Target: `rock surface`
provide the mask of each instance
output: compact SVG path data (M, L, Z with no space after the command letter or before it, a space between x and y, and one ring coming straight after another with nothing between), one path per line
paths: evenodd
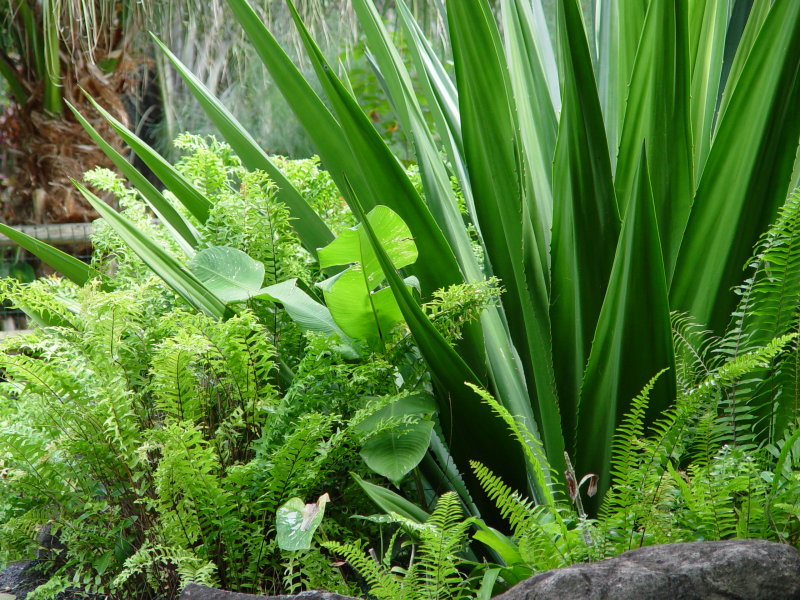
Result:
M729 540L731 541L683 543L640 548L596 563L576 565L543 573L524 581L494 600L800 600L800 551L790 546L759 540Z
M8 597L18 600L23 600L28 594L45 581L42 576L36 569L37 561L18 561L10 564L0 572L0 600L4 600Z
M41 573L38 567L41 563L37 560L32 561L22 561L11 563L4 569L0 571L0 600L25 600L28 594L47 581L47 577ZM57 600L86 600L92 598L99 600L99 596L85 594L74 589L62 592L57 596Z
M243 594L220 590L194 584L188 584L180 596L180 600L358 600L351 597L322 591L312 591L302 592L297 595L267 596Z

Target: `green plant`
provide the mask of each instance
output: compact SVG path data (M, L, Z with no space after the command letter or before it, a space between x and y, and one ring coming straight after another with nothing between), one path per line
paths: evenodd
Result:
M785 197L798 137L797 123L784 122L779 106L790 106L800 88L789 75L800 59L800 10L792 2L757 3L744 32L727 34L727 22L684 2L651 1L646 9L612 1L600 6L600 24L612 33L589 48L579 6L572 0L559 2L556 41L548 37L539 5L510 0L500 3L506 34L504 47L493 15L481 1L452 2L446 7L458 81L453 84L402 3L397 5L420 86L414 90L409 73L369 0L354 4L401 125L414 142L425 196L424 201L340 80L334 75L294 12L301 36L332 109L325 107L244 0L230 0L229 5L283 93L288 96L344 197L358 214L383 201L407 224L423 259L413 267L424 300L433 290L463 281L480 282L490 267L506 289L501 306L484 313L480 326L468 327L458 352L448 349L416 304L396 285L390 285L420 350L435 375L444 427L469 432L457 438L483 440L484 457L454 438L451 450L463 473L475 457L524 486L524 463L465 381L486 385L512 414L523 416L535 444L541 444L553 468L563 472L563 449L570 450L579 473L598 473L601 495L609 484L611 439L627 403L653 374L675 363L668 311L681 308L718 330L730 312L737 267ZM172 56L167 54L248 168L260 165L274 178L276 169L232 118ZM286 202L301 242L313 253L329 235L297 200ZM478 263L449 176L457 177L471 224L479 234L486 263ZM650 396L653 412L665 409L677 388L672 368L657 383ZM159 162L158 172L180 200L194 203L194 195ZM719 75L725 41L738 49L726 81ZM435 125L435 136L422 113L417 93L425 98ZM275 178L281 195L297 196L286 179ZM748 201L747 192L758 187L762 202ZM724 11L728 3L719 0L707 9Z
M800 61L800 5L787 0L755 3L744 29L727 28L728 0L699 3L652 0L646 4L614 1L600 3L597 46L589 46L581 8L575 0L558 2L555 39L550 38L539 2L500 1L504 38L487 2L454 0L445 3L456 74L453 82L402 2L397 4L418 86L370 0L357 0L354 5L399 121L414 144L423 193L389 149L309 35L291 1L289 8L327 101L322 101L245 0L228 0L229 8L314 142L325 167L362 226L361 249L369 247L392 294L420 354L430 369L439 415L453 461L466 480L432 463L426 475L458 491L469 512L492 518L492 506L470 475L469 460L477 459L514 489L526 489L539 504L551 505L569 453L579 475L593 473L599 476L598 502L611 483L613 435L632 399L657 372L667 369L650 391L649 416L660 414L674 399L678 384L670 311L684 310L704 326L721 332L736 299L729 291L752 246L785 199L800 131L800 121L786 118L800 91L794 74ZM456 349L443 337L397 271L379 231L367 216L381 204L391 209L408 228L421 258L404 269L418 280L422 304L438 289L498 277L505 291L500 305L487 307L479 322L467 325ZM262 169L274 181L276 198L285 205L300 243L321 264L334 234L227 109L162 45L163 51L248 170ZM179 211L117 154L108 153L168 225L187 258L203 247L195 231L209 220L207 195L112 118L109 122L184 206ZM136 229L82 189L94 205L146 263L191 305L217 318L228 318L236 302L141 235ZM476 389L487 389L524 430L524 452L506 432L507 419L487 406ZM794 414L790 394L770 396L770 414ZM735 49L726 80L722 76L725 46ZM424 97L435 127L430 129L417 95ZM782 439L786 418L770 434L772 441ZM468 214L462 214L453 176ZM482 248L476 256L475 234Z
M466 535L469 522L464 520L457 495L451 492L443 495L438 501L435 509L424 524L413 524L414 546L408 565L402 569L392 566L398 535L392 536L384 556L378 558L372 550L366 557L362 545L331 542L323 544L326 548L344 557L366 581L370 594L376 598L388 600L421 599L456 599L472 597L472 586L460 571L468 564L459 555L466 542Z
M679 313L672 317L679 393L674 406L661 414L648 427L649 396L663 372L656 375L632 401L630 409L617 430L612 455L611 486L595 519L588 519L581 504L581 485L571 471L568 475L570 504L557 497L537 505L478 462L471 464L481 486L507 524L499 530L474 517L464 521L472 526L474 540L492 550L491 559L477 566L456 553L462 573L470 573L473 594L484 599L536 573L578 562L612 556L642 545L690 541L756 537L798 544L797 471L800 434L795 417L777 427L774 422L782 417L774 398L795 392L796 378L798 287L793 267L800 254L796 244L800 200L793 194L779 212L778 219L762 237L749 264L750 272L739 289L740 301L725 336L713 336ZM531 462L532 469L547 461L532 454L521 424L484 392L478 391L506 423ZM373 586L382 591L388 584L375 579L381 568L368 561L364 561L352 546L338 549L359 571L373 572ZM418 519L403 518L387 503L378 502L401 528L396 535L414 540ZM773 430L784 431L782 439L772 438ZM462 584L456 583L449 592L455 594Z
M172 598L190 580L242 591L269 592L314 587L353 592L355 584L327 567L328 558L317 541L293 539L283 526L307 509L310 500L329 497L324 520L314 520L318 540L355 539L375 534L375 527L350 520L350 515L367 510L363 489L377 472L426 502L435 470L422 468L432 460L447 472L449 459L441 440L432 457L426 456L430 441L445 439L430 392L430 377L416 356L413 341L399 322L384 319L380 348L369 350L370 335L349 337L336 323L348 320L319 302L316 284L328 280L299 242L276 189L262 172L245 171L228 146L212 140L182 135L178 142L187 152L173 176L201 187L208 204L203 223L166 193L130 189L114 173L99 168L85 177L94 187L115 194L122 210L95 224L93 264L87 265L10 230L23 243L57 263L74 281L47 278L28 284L4 279L2 298L26 311L37 325L32 334L7 341L0 356L4 377L0 407L0 450L4 472L0 518L2 559L30 556L37 530L48 524L65 546L51 560L51 580L36 593L46 599L67 586L128 598L145 598L155 590ZM425 309L441 332L452 340L497 297L496 281L441 290ZM360 241L362 228L346 229L328 252L374 274L373 287L381 284L374 257ZM397 237L397 262L414 257L414 244L393 212L376 210L370 219L386 245ZM312 163L304 162L292 174L301 186L328 195L330 185ZM327 196L309 200L330 208L332 223L347 223L341 204ZM155 201L169 218L154 223L148 208ZM191 296L191 289L205 290L205 300Z
M78 177L88 168L109 163L102 153L91 143L80 125L65 112L65 100L81 104L81 87L103 97L106 104L120 119L127 120L129 106L136 108L135 89L145 90L139 75L142 64L141 55L137 56L136 42L142 21L150 12L150 6L128 1L113 3L94 0L5 0L0 7L0 77L8 91L9 105L0 124L4 169L9 177L3 200L3 222L78 222L96 216L69 184L69 177ZM122 145L93 114L95 122L118 149Z

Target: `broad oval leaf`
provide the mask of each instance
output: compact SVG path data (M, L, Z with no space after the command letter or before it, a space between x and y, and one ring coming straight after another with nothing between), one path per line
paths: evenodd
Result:
M254 297L267 299L281 304L292 320L304 329L326 335L338 337L341 341L337 348L345 358L357 358L359 355L352 345L350 337L339 328L333 318L329 309L312 298L308 294L298 287L296 278L261 289Z
M380 432L368 439L361 450L361 456L372 470L398 484L400 480L421 462L429 446L434 423L429 420L419 420L411 423L403 417L415 416L421 419L436 412L437 407L433 397L427 394L416 394L398 399L381 408L358 424L355 431L366 434L380 427Z
M323 291L327 305L338 326L350 337L365 341L373 348L381 347L392 328L403 320L402 312L389 288L375 289L386 279L362 223L346 230L330 244L318 252L321 268L345 265L352 265L347 269L318 284ZM377 206L367 214L366 219L379 238L396 269L413 264L417 258L417 249L409 228L397 214L386 206ZM405 285L419 289L417 278L408 278Z
M318 251L321 268L359 263L363 266L369 282L374 287L385 278L376 257L363 230L363 226L359 224L355 227L347 229L326 247ZM380 205L372 209L367 215L370 224L375 231L395 267L401 268L414 263L418 256L417 248L409 228L397 213L386 206Z
M369 439L364 445L360 454L366 463L372 470L397 484L413 469L420 463L428 448L434 425L432 421L423 420L416 423L398 425Z
M265 269L263 264L237 249L224 246L206 248L198 253L188 264L190 270L203 284L219 298L226 303L246 300L258 294L264 281Z
M411 394L413 395L404 396L382 407L367 417L356 426L356 431L360 433L368 433L380 425L381 421L400 418L409 415L427 415L436 413L438 409L433 397L426 393Z

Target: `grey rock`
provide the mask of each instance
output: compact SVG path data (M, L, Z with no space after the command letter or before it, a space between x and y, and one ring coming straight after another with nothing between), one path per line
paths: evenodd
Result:
M17 600L25 600L31 592L47 581L48 577L41 572L42 563L37 560L33 561L22 561L11 563L0 572L0 600L5 600L6 597L11 597ZM74 589L69 589L57 595L56 600L101 600L101 596L84 592Z
M22 583L32 578L31 571L36 563L32 561L21 561L11 563L4 569L0 573L0 592L6 593L15 591L20 587Z
M184 588L179 600L358 600L351 597L322 591L310 591L302 592L296 595L267 596L243 594L215 589L191 583Z
M596 563L576 565L543 573L526 580L498 597L494 600L800 600L800 551L790 546L762 540L731 540L729 541L683 543L640 548Z

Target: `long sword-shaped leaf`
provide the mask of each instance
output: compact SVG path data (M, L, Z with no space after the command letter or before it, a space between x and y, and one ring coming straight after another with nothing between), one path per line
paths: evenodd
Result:
M199 242L197 232L172 205L154 185L104 139L96 130L70 102L65 103L79 122L98 146L131 183L141 194L156 214L173 233L174 237L187 255L191 256Z
M80 183L73 179L73 183L90 204L133 251L141 258L144 263L184 300L196 309L216 318L224 318L228 313L226 305L209 291L196 277L183 268L177 260L156 243L141 232L126 218L111 208Z
M411 332L436 381L438 389L436 396L439 407L439 413L448 446L461 473L469 474L469 460L476 459L487 465L494 464L500 468L523 489L528 485L526 471L520 449L506 433L502 422L467 384L477 384L477 377L462 358L437 331L411 295L356 200L355 209ZM494 509L487 503L485 498L473 498L482 513L495 513ZM537 481L534 486L544 486L547 482ZM466 430L470 432L469 436L463 435Z
M159 154L109 113L87 94L88 99L94 107L108 122L111 126L138 156L178 199L197 220L204 223L208 217L211 202L168 162Z
M526 162L525 174L527 187L532 195L536 217L533 222L539 226L535 234L542 239L545 246L549 249L552 226L552 189L551 185L552 165L558 125L556 110L551 97L547 69L555 69L555 61L552 56L552 49L549 45L549 36L542 40L536 38L533 5L521 0L506 0L501 4L506 31L506 51L511 85L513 90L520 131L520 137ZM546 46L550 52L551 65L545 66L546 59L541 46Z
M733 0L715 0L710 2L689 2L690 52L689 58L691 67L691 112L692 126L695 148L695 174L701 173L709 152L712 138L712 126L715 120L728 24L728 18ZM656 196L657 211L659 202ZM651 149L655 150L654 146L648 145ZM654 180L654 192L657 185ZM653 170L654 175L658 172Z
M643 143L647 141L649 168L668 282L671 277L681 240L689 217L694 189L693 183L688 54L688 11L687 0L652 0L646 18L633 69L620 145L615 182L620 213L624 215L625 207L631 194L637 193L633 186Z
M409 75L399 55L393 47L388 33L383 26L380 16L371 0L356 0L355 5L369 44L385 78L393 104L399 107L398 114L404 128L412 134L428 203L455 253L466 279L470 281L481 281L485 277L478 264L461 216L457 209L457 204L449 177L415 96ZM477 374L483 371L483 362L488 359L489 373L497 392L498 399L512 414L522 416L535 438L538 434L523 373L519 366L519 360L498 308L490 307L481 318L484 343L476 348L470 339L460 346L467 361Z
M306 30L290 1L289 6L304 45L337 116L337 121L309 86L249 5L246 0L227 0L230 6L279 87L316 145L322 159L346 199L351 202L349 186L369 210L380 201L397 212L409 227L425 260L415 266L414 272L419 278L423 295L427 296L434 290L462 280L456 260L442 233L399 162L393 155L360 107L337 78Z
M463 280L453 252L427 206L414 187L398 159L392 153L356 100L345 88L325 60L321 52L302 22L292 0L288 0L288 4L304 45L336 114L354 156L359 157L359 163L369 187L362 191L354 190L360 199L365 191L395 210L410 227L422 255L428 257L430 264L421 265L417 263L413 269L419 274L424 296L435 288Z
M7 85L14 97L15 102L19 105L24 104L28 96L28 94L21 82L19 73L8 63L4 60L0 60L0 75L5 81Z
M609 486L613 435L630 402L656 373L674 365L668 296L657 222L645 155L642 151L635 187L636 192L627 209L617 249L610 281L598 323L581 391L576 457L575 465L579 475L594 473L599 475L599 498ZM667 407L675 396L674 368L661 379L650 394L650 409L655 414Z
M315 256L317 249L325 246L333 240L333 235L327 226L264 151L221 102L216 98L198 78L194 76L160 40L153 36L155 42L174 67L216 128L238 155L245 167L251 170L259 169L265 171L277 186L277 198L286 205L293 219L291 223L303 245Z
M755 0L750 10L744 30L739 40L727 78L721 100L719 111L718 122L725 111L732 92L735 88L745 63L752 49L771 8L772 0Z
M598 88L607 129L608 147L613 168L616 163L616 154L623 123L627 90L646 13L649 0L597 0L596 12L598 20L596 29Z
M96 278L105 279L103 275L87 264L37 239L7 225L0 223L0 234L4 235L57 271L78 285L82 286L89 281Z
M411 42L408 48L419 74L426 74L426 81L430 87L429 100L435 99L434 108L438 108L447 125L444 129L437 121L437 126L441 131L450 130L458 147L463 149L463 141L461 135L460 115L458 109L458 95L455 85L450 78L444 66L416 21L404 0L398 0L397 5L401 23Z
M503 300L515 344L522 360L534 409L548 457L557 471L562 472L563 440L552 363L547 268L547 251L534 231L542 230L533 203L527 196L521 166L523 162L510 83L497 26L486 3L449 0L447 5L457 78L465 151L478 219L492 270L500 278L508 291Z
M735 297L729 290L741 280L741 270L760 234L774 218L785 197L800 136L800 120L794 115L800 102L800 1L774 2L745 63L721 120L696 193L694 206L679 254L671 291L673 307L690 313L700 322L722 331L735 304Z
M411 503L401 496L392 491L372 483L365 481L356 474L351 472L351 476L367 495L379 508L387 513L395 513L405 518L418 523L424 523L428 519L430 515L422 509Z
M454 84L408 8L404 0L397 0L398 15L405 33L409 38L408 50L416 70L423 97L427 99L428 106L433 118L435 129L448 156L453 171L462 188L466 207L479 229L469 176L465 161L457 92Z
M554 338L553 348L565 436L571 445L574 439L576 407L581 381L611 270L620 226L603 121L587 42L581 21L580 8L575 0L564 0L559 9L559 46L563 105L554 162L554 218L551 256L552 266L552 299L550 312Z
M409 133L414 143L428 205L433 215L454 251L464 272L476 263L471 246L451 183L450 178L425 119L423 112L415 93L411 77L382 22L382 18L371 0L354 0L354 6L371 51L374 55L386 85L390 99L403 129ZM473 267L473 276L477 276L478 272Z

